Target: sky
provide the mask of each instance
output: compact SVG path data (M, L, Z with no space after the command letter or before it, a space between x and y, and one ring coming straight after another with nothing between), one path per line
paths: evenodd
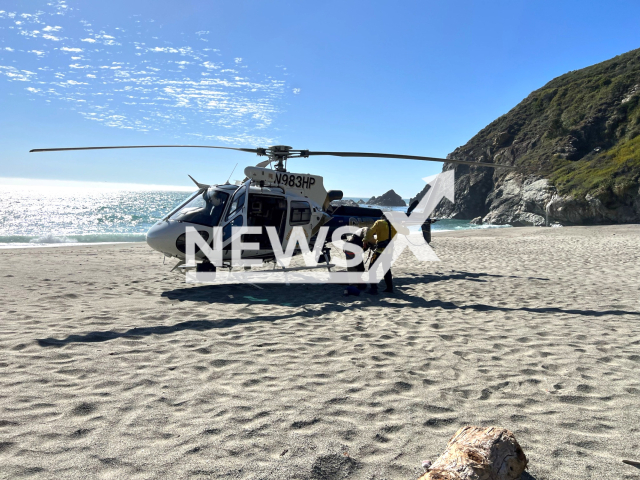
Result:
M0 177L19 178L8 183L20 184L32 179L61 181L190 186L189 173L202 183L223 183L238 164L230 180L243 178L242 169L261 160L249 153L194 149L164 149L46 153L27 153L32 148L114 145L188 144L251 147L284 144L298 149L392 153L444 157L553 78L640 47L640 1L457 1L377 1L328 0L321 2L271 0L134 0L1 0L0 5ZM348 197L368 197L393 189L405 199L415 195L425 185L421 178L441 171L441 164L415 161L316 157L289 161L289 171L322 175L327 189L342 189Z

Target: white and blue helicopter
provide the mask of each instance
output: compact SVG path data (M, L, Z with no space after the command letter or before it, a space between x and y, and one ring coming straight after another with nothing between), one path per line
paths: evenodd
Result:
M301 227L312 249L317 232L323 226L329 227L327 239L331 238L332 230L347 225L360 228L370 226L384 215L380 209L348 206L334 206L330 202L342 199L343 193L338 190L325 190L322 176L287 172L286 165L288 159L315 156L329 156L402 159L443 162L464 165L511 169L515 168L507 165L430 157L377 153L295 150L288 146L279 145L266 148L240 148L213 146L181 145L154 145L150 146L114 146L34 149L29 152L149 148L203 148L233 150L251 153L268 158L255 166L245 167L246 179L238 184L228 184L210 185L198 182L189 176L199 189L151 227L146 236L147 245L169 257L176 257L179 261L173 269L185 270L186 242L186 227L195 227L203 239L211 244L213 240L213 227L222 226L223 258L226 266L231 267L232 228L246 226L275 227L283 249L285 250L294 227ZM246 243L258 243L259 250L242 250L241 258L274 261L275 257L266 229L262 228L262 234L244 234L242 241ZM216 271L214 267L196 247L197 271ZM323 244L324 260L329 267L329 249Z

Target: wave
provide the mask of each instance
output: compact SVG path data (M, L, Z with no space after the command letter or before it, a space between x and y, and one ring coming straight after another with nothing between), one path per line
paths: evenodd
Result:
M489 224L481 225L471 224L469 220L439 219L436 223L432 224L432 231L456 231L463 230L484 229L505 228L509 228L513 226L509 225L487 225Z
M145 234L137 233L125 234L127 233L101 233L99 234L71 235L62 235L48 234L36 236L14 235L4 236L0 236L0 244L51 244L103 243L126 242L145 242Z
M78 243L77 239L67 237L65 236L59 237L49 234L42 237L33 238L29 240L29 243L43 243L47 244L58 243Z

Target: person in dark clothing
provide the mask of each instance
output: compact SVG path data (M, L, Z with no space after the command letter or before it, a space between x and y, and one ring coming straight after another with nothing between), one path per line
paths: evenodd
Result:
M365 237L365 247L375 243L374 253L369 264L369 270L373 266L393 237L397 234L396 230L386 217L376 221L372 227L368 231ZM390 264L384 276L386 288L383 292L393 293L393 285ZM374 281L370 287L369 293L374 295L378 293L378 285L374 276Z
M368 228L364 227L359 229L354 233L350 236L347 242L358 246L363 249L363 254L366 249L364 247L364 239L366 235ZM347 267L347 271L352 272L365 272L364 260L355 266ZM365 290L367 285L363 283L359 283L354 285L360 290ZM347 250L344 250L347 259L352 259L355 255Z
M436 219L431 219L430 217L421 225L421 229L423 237L428 244L432 243L431 242L431 225L437 221ZM410 205L407 210L407 215L410 215L413 210L418 206L420 200L416 199L410 203Z

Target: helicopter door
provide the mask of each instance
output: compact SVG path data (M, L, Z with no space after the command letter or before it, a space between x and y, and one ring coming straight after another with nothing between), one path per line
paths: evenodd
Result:
M302 227L308 242L310 238L312 229L311 222L311 207L308 201L296 200L291 199L289 203L289 210L285 234L286 242L283 242L283 248L286 248L286 246L292 233L294 227ZM298 251L299 247L295 250Z
M249 227L261 227L261 233L245 235L244 242L259 243L259 249L264 256L269 256L273 249L267 230L269 228L275 228L280 242L283 240L286 227L287 217L287 200L284 196L276 195L272 193L265 194L251 193L249 199L247 210L248 224Z
M223 248L226 250L230 250L231 246L233 227L241 227L247 225L247 199L250 181L247 181L242 187L238 188L229 202L229 206L223 222Z

